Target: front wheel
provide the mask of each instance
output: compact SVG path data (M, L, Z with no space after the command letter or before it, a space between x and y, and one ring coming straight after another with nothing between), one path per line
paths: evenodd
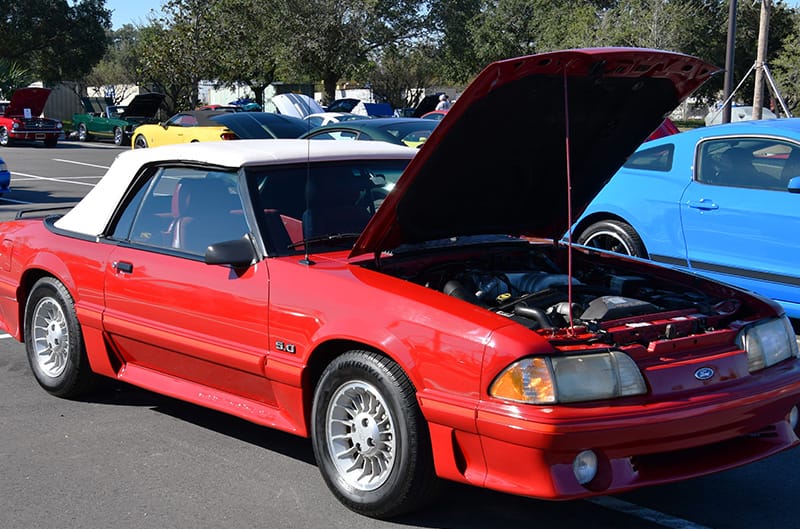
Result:
M8 131L5 127L0 127L0 146L4 147L9 145L10 143L10 139Z
M79 323L76 316L74 302L69 292L62 283L52 277L45 277L36 282L29 295L25 307L25 343L28 360L33 373L37 381L45 390L54 395L67 398L77 397L89 389L93 380Z
M148 148L148 143L146 139L143 135L137 135L134 139L133 144L133 148L135 149Z
M638 257L647 258L648 254L640 237L630 225L624 222L613 220L598 221L591 225L579 235L577 242L580 244L617 253Z
M85 124L81 123L78 127L78 139L80 142L84 142L88 141L90 137L89 136L88 130Z
M122 145L122 144L124 140L124 135L123 131L121 127L115 127L114 132L114 144L118 146Z
M317 462L328 487L343 504L355 512L378 518L388 518L413 510L431 498L437 480L434 473L428 428L417 403L414 388L402 369L391 360L376 353L364 351L350 351L334 359L322 374L314 395L312 417L312 441Z

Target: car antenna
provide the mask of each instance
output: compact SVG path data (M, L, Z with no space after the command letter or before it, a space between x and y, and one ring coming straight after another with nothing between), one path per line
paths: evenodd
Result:
M307 152L306 175L306 188L310 179L311 170L310 155L310 151L311 139L306 137ZM309 266L316 264L310 257L309 246L308 242L304 240L304 258L298 262L301 264ZM309 209L308 192L305 193L306 209ZM310 123L307 119L307 130L310 130ZM305 239L305 233L303 233L303 239Z
M568 236L568 269L567 278L568 300L569 334L574 334L573 305L573 279L572 262L573 256L572 233L572 206L571 193L572 185L571 181L570 128L567 70L570 65L569 63L564 66L563 73L564 118L565 120L565 150L566 162L567 198Z

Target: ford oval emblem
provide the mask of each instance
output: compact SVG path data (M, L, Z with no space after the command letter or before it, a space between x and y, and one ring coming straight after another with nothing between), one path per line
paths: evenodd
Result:
M701 381L705 381L711 379L715 374L714 369L709 367L703 367L697 370L696 370L694 374L695 378Z

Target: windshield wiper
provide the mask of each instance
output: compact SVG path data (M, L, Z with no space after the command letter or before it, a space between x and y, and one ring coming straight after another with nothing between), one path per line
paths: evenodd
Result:
M362 234L358 233L338 233L334 234L329 234L305 239L288 245L288 249L295 249L302 246L306 246L310 244L322 243L326 242L343 240L344 239L357 239Z

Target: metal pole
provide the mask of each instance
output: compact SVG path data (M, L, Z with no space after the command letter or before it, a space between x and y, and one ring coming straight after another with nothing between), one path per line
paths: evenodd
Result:
M757 120L762 119L763 115L764 83L764 68L766 64L766 58L768 41L771 0L762 0L761 5L757 56L755 66L755 83L753 99L753 106L752 119Z
M724 79L724 92L723 97L726 102L723 108L722 123L729 123L731 119L731 98L734 79L733 78L736 24L737 0L730 0L729 8L728 27L726 55Z

